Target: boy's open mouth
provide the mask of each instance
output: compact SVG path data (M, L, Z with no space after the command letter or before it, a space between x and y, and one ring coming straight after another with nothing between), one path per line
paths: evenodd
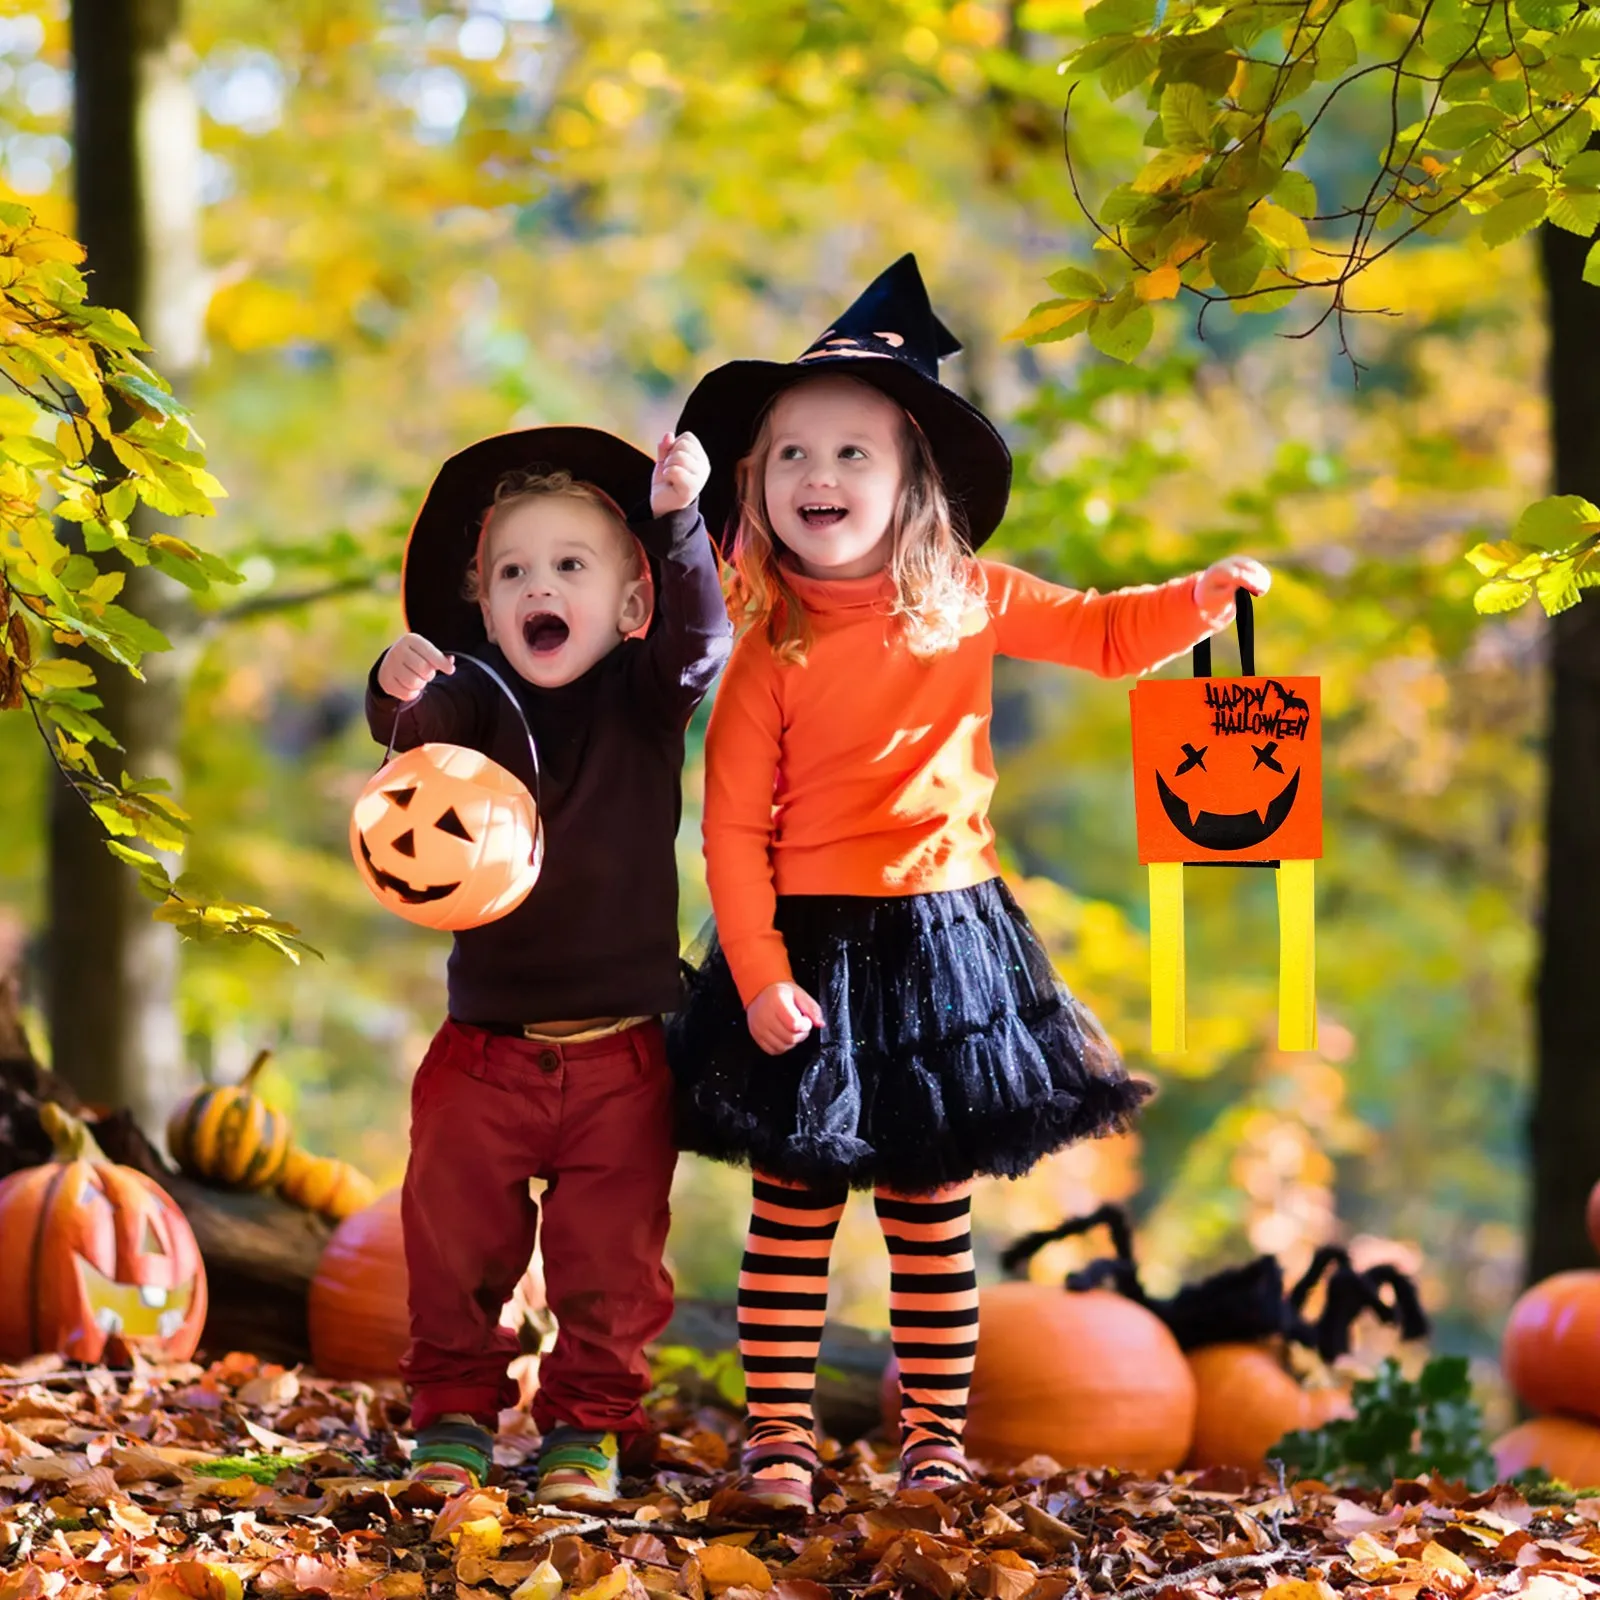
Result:
M831 526L844 519L847 514L845 509L836 505L819 504L800 507L800 517L808 528L822 528Z
M548 613L538 613L527 618L522 626L525 642L535 655L551 654L559 650L569 637L569 625L560 618Z

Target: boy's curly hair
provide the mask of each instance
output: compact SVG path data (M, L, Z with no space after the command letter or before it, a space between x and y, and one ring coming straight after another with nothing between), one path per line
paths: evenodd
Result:
M474 556L468 567L463 586L463 597L472 602L481 601L486 591L483 563L494 518L510 507L530 501L551 498L568 498L591 505L613 521L622 537L629 562L629 577L636 579L645 576L646 565L643 551L616 502L596 485L577 478L564 468L548 471L512 469L497 481L491 502L482 516Z
M983 582L926 437L913 418L902 410L901 446L902 482L893 520L893 546L887 569L895 587L889 614L898 620L912 654L925 659L953 649L960 640L962 620L983 597ZM740 630L760 627L778 659L802 665L812 639L804 608L786 577L779 558L782 547L768 519L764 493L765 468L772 445L775 396L761 417L751 449L735 468L739 516L728 588L729 607Z

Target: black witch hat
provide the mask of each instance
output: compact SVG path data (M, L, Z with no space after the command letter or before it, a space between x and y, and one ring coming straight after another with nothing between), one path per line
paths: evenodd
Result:
M1004 514L1011 480L1011 458L1003 439L982 412L938 380L938 362L962 348L933 311L914 256L908 253L879 275L835 322L794 362L733 361L709 372L692 391L678 422L678 432L692 431L707 449L712 474L700 498L706 524L725 552L731 549L737 522L735 468L752 444L761 417L774 398L793 383L820 372L845 374L880 390L907 410L926 436L969 545L976 549L996 529Z
M402 595L407 626L444 650L471 650L486 641L480 606L463 595L464 580L476 555L482 521L502 477L514 470L545 473L563 470L603 491L629 519L646 515L655 461L637 447L601 430L590 427L555 425L513 431L484 438L449 458L438 471L410 530L404 556Z

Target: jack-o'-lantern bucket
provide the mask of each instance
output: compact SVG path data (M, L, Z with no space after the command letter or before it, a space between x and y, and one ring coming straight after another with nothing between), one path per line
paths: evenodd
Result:
M1279 1047L1312 1050L1316 1045L1314 958L1314 861L1323 854L1320 679L1313 677L1266 678L1255 674L1252 598L1241 588L1236 595L1241 677L1212 677L1210 639L1195 646L1193 678L1140 681L1130 692L1138 858L1149 867L1151 904L1152 1049L1182 1050L1185 1030L1183 867L1229 865L1276 870L1280 928Z
M480 750L432 741L391 757L366 784L351 813L350 842L353 859L370 892L387 909L417 925L450 930L472 928L504 916L524 900L537 881L542 863L543 834L537 801L523 781ZM538 782L538 753L516 696L495 671L473 657L457 652L454 660L470 662L488 674L510 700L528 734L535 788Z

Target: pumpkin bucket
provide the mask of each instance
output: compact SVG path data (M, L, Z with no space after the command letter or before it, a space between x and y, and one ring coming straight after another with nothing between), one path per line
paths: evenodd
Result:
M536 798L517 777L480 751L446 743L425 743L394 757L392 736L383 766L366 784L353 809L350 826L351 854L366 886L382 906L409 921L432 929L470 929L504 916L524 900L538 879L542 862L543 832ZM528 737L535 791L539 781L538 752L519 702L499 674L476 658L457 651L454 660L469 662L487 674L509 699ZM396 731L406 707L396 713Z
M1236 599L1242 677L1213 679L1210 639L1194 646L1192 679L1142 680L1130 692L1138 859L1150 869L1152 1050L1181 1051L1185 1045L1184 865L1276 868L1280 925L1279 1048L1316 1048L1314 957L1314 860L1322 855L1322 820L1320 679L1255 677L1253 605L1249 591L1238 589Z

